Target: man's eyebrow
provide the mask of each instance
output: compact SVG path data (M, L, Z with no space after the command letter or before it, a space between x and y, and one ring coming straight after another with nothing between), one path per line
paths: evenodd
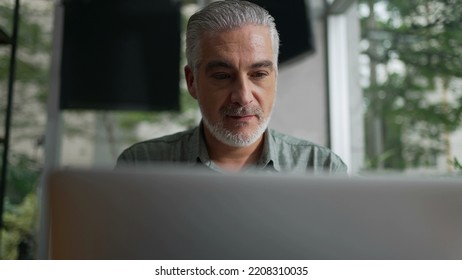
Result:
M233 68L232 64L225 61L217 60L212 60L206 64L206 71L209 71L215 68L226 68L231 69ZM273 69L274 67L274 63L270 60L264 60L252 64L250 67L251 69L262 68L268 68Z
M205 67L206 71L209 71L214 68L232 68L232 66L231 64L224 61L215 60L211 60L213 61L208 62Z
M268 60L264 60L264 61L257 62L251 65L251 68L269 68L273 69L274 67L274 65L272 61Z

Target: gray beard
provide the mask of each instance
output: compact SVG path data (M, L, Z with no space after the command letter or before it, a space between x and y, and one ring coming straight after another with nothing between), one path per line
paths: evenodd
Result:
M249 109L245 107L228 106L220 110L222 120L214 124L211 123L203 113L202 114L203 122L210 132L215 138L223 143L233 147L246 147L251 145L257 141L263 134L266 131L271 117L265 118L262 111L259 107L253 107ZM249 133L239 132L234 132L224 127L224 118L228 115L245 115L250 113L257 115L258 119L258 125L255 131ZM240 126L247 126L247 124L240 124ZM202 113L202 107L201 110Z

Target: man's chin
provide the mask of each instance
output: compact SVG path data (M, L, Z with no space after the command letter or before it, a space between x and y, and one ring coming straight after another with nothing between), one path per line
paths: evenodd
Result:
M254 127L255 128L251 128L250 125L244 125L236 127L236 126L232 128L224 127L228 134L233 135L240 138L244 138L246 139L251 137L257 133L258 128Z
M237 146L248 146L254 143L260 139L264 133L265 129L261 131L259 128L249 129L251 128L246 128L244 129L238 129L228 130L228 139L233 139L235 143L241 143Z
M266 130L266 124L264 127L258 123L258 120L254 121L231 121L225 120L221 123L212 125L204 117L204 123L214 137L221 142L231 146L238 147L244 147L252 145L260 139Z

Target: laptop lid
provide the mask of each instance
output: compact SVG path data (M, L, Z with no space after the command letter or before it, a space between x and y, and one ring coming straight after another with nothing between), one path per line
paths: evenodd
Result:
M55 259L462 259L462 185L460 180L451 179L369 178L350 178L295 176L287 174L217 174L201 170L156 168L149 171L117 170L63 170L55 172L49 177L50 224L50 258Z

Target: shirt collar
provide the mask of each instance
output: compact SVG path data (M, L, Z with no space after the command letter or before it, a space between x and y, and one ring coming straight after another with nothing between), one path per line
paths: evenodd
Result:
M280 168L279 157L277 153L276 144L273 136L272 135L272 130L268 129L265 131L264 138L264 144L262 153L260 158L257 164L258 167L262 169L273 169L280 172Z
M205 164L210 161L210 160L203 135L203 133L202 122L201 124L195 128L189 141L190 141L188 146L190 150L189 149L188 160L189 162L194 163L200 162L204 164Z
M210 168L220 170L210 159L207 148L205 142L203 127L202 121L195 129L190 140L190 144L189 146L191 149L189 155L188 161L191 163L200 163L209 167ZM273 136L272 135L272 130L267 129L264 134L264 144L263 148L262 153L259 160L256 165L256 168L263 170L279 171L281 170L279 161L279 157L277 153L276 144Z

